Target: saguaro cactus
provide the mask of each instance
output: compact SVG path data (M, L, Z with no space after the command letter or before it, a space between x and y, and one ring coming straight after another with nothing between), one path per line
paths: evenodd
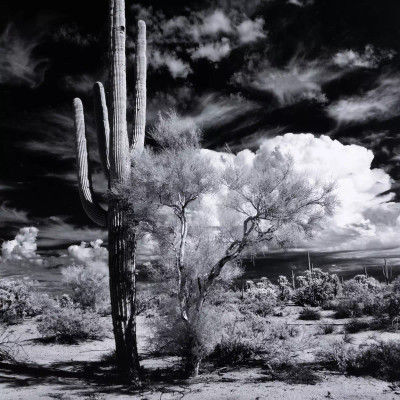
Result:
M392 267L387 265L387 261L388 260L384 259L384 263L382 266L382 270L385 280L385 281L387 285L389 284L392 278Z
M110 106L110 114L108 111L105 90L100 82L94 84L94 95L99 153L104 172L108 180L109 189L113 192L121 184L128 184L130 177L130 155L143 151L146 114L146 27L144 21L139 21L136 48L136 77L133 125L132 133L128 135L127 124L126 57L125 50L126 35L125 16L125 0L110 0L109 15L110 26L109 33L109 47L110 79L107 99ZM89 169L83 107L81 100L76 98L74 103L78 177L80 198L85 212L96 224L108 228L108 237L110 288L113 325L118 365L121 372L133 382L139 382L139 366L136 341L135 291L135 261L136 239L130 223L128 209L122 200L115 196L109 196L107 212L96 201L93 191Z

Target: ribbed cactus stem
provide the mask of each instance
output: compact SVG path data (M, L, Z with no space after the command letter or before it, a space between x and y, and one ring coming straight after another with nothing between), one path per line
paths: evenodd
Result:
M96 82L93 87L94 93L94 105L96 120L97 131L98 147L100 159L102 164L103 170L109 182L110 172L109 150L110 142L110 132L108 111L106 103L106 98L104 88L100 82Z
M111 102L111 128L113 133L111 137L110 150L110 162L111 168L110 172L111 184L111 188L113 188L113 183L125 183L129 176L130 161L129 160L129 147L126 116L127 104L126 75L126 61L125 50L126 38L125 15L125 4L124 0L115 0L114 4L113 17L111 60L112 60L110 96Z
M140 20L138 23L138 30L136 46L136 76L135 93L134 114L132 134L131 145L131 150L135 152L141 152L144 147L146 116L146 83L147 75L146 38L146 26L144 22Z
M132 384L139 385L140 368L136 342L136 314L135 303L136 295L135 266L136 239L134 232L131 228L130 211L125 203L117 196L109 196L108 214L95 202L88 167L88 155L82 102L78 99L74 100L78 168L79 189L83 207L91 219L102 226L108 226L108 240L111 310L116 348L117 363L120 371ZM109 0L109 33L108 54L110 65L110 79L107 100L102 83L94 84L94 96L99 150L101 162L106 175L109 179L109 188L116 195L119 184L128 184L130 177L130 146L127 128L126 112L127 107L125 42L126 38L125 15L125 0ZM144 21L140 21L138 25L137 58L136 57L137 71L135 102L135 109L132 135L135 139L134 144L135 152L143 150L144 142L146 107L146 30Z
M87 144L85 130L85 126L83 106L80 99L76 98L73 102L74 110L74 116L76 139L77 168L79 193L83 207L88 216L97 224L101 226L107 226L107 214L95 200L91 178L89 172L89 166Z

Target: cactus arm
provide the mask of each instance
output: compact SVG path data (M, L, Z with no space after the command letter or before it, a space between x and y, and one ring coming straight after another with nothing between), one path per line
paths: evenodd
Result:
M107 225L107 212L101 208L101 206L95 201L91 179L89 173L88 158L87 143L85 133L85 127L83 107L81 100L77 98L73 101L74 109L74 115L76 138L77 164L78 179L79 193L84 210L91 220L103 227Z
M98 145L99 154L104 173L109 181L110 168L109 153L109 147L110 133L108 113L104 88L100 82L96 82L93 88L94 92L94 106L96 118Z
M114 0L112 38L111 61L112 59L110 92L111 104L111 131L112 133L110 143L110 166L111 190L113 187L113 183L122 183L127 181L130 171L129 146L126 115L127 103L126 78L126 66L125 47L126 37L125 14L125 4L124 0Z
M130 139L131 146L131 150L137 152L141 152L144 147L146 116L146 86L147 72L146 43L146 26L144 21L140 20L138 23L138 29L136 47L136 75L135 94L134 113L132 135Z

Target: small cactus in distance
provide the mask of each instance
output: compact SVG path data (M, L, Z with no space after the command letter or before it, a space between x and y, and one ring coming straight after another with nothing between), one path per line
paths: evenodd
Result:
M387 260L385 258L384 260L384 265L382 265L382 270L385 280L385 281L387 285L391 282L393 273L392 272L392 267L387 264Z

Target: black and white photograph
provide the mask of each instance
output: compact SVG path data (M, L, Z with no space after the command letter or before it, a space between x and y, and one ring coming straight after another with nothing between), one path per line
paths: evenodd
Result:
M2 0L0 6L0 400L275 400L400 400L400 0Z

